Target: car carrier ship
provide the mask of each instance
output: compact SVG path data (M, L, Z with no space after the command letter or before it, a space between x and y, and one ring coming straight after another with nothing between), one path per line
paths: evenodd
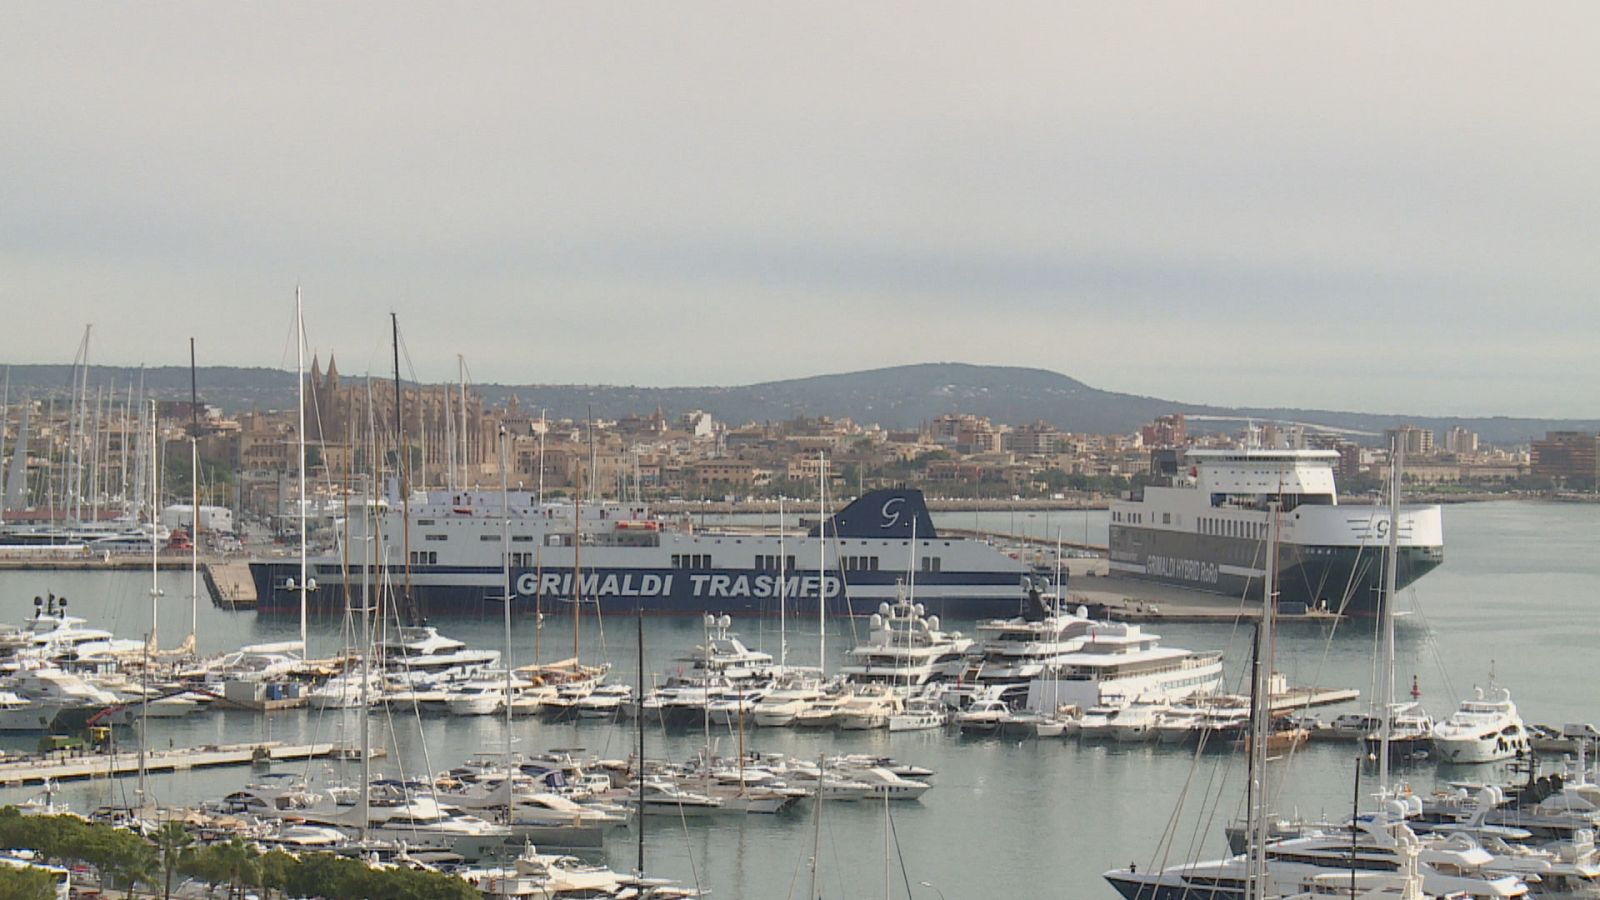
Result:
M609 612L778 614L781 595L789 613L816 613L820 593L830 614L871 611L896 597L896 583L915 576L916 599L931 612L961 618L1012 614L1026 565L990 542L938 534L920 491L900 488L870 491L827 520L827 528L786 535L695 529L686 518L676 522L649 515L647 508L611 503L540 502L536 492L512 491L505 495L510 540L502 541L502 494L498 491L431 491L412 495L408 536L402 536L402 506L394 496L373 505L374 518L350 513L351 548L363 547L364 520L375 522L392 584L407 582L415 615L476 615L499 606L504 595L502 552L509 553L512 604L515 611L570 612L575 601ZM298 559L251 562L260 613L285 613L299 610ZM318 556L308 562L318 588L307 595L312 610L343 609L344 564L338 556ZM360 549L353 551L351 580L360 582Z
M1167 485L1146 486L1131 499L1112 503L1109 527L1110 573L1212 592L1260 599L1266 563L1269 503L1276 501L1281 511L1276 581L1280 602L1356 615L1372 615L1379 609L1384 554L1389 542L1389 509L1379 505L1339 505L1334 474L1337 451L1300 449L1243 449L1235 450L1189 450L1185 457L1187 469L1172 476ZM1405 588L1443 561L1442 517L1439 505L1402 507L1398 516L1397 588Z

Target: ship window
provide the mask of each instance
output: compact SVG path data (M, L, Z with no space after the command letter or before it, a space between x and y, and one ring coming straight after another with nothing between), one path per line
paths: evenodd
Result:
M1171 514L1165 512L1162 514L1163 518L1163 524L1171 525Z
M418 519L416 523L419 526L431 526L435 524L435 519Z
M425 534L425 540L430 541L444 541L448 540L448 536L444 534Z
M531 542L534 538L530 535L515 535L510 539L514 542Z
M939 557L923 557L921 561L921 570L925 572L939 572L942 568L942 559Z
M496 541L500 540L500 536L496 534L484 534L480 536L480 541Z

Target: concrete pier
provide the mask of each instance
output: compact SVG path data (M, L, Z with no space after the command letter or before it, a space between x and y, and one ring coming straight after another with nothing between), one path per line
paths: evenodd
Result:
M359 751L343 745L330 743L290 744L268 741L259 743L205 746L172 750L149 751L144 755L145 772L171 772L214 767L248 765L259 762L272 762L334 757L348 759L353 752L359 758ZM47 779L56 781L127 776L137 774L140 764L139 753L135 751L120 751L113 753L72 754L64 752L0 759L0 785L10 786L41 783ZM375 750L373 756L382 755L382 750Z

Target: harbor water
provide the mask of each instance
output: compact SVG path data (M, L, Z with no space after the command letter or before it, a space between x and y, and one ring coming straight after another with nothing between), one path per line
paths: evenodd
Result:
M801 897L809 887L814 846L820 897L950 898L1026 892L1030 896L1113 897L1099 873L1134 861L1142 869L1224 851L1222 828L1242 811L1243 756L1054 739L960 738L952 732L810 732L748 729L742 737L746 749L809 758L844 752L879 753L936 770L935 788L914 804L832 803L771 816L701 820L647 819L650 872L698 884L728 898ZM1441 719L1490 674L1511 693L1529 724L1600 720L1600 697L1591 674L1596 634L1592 612L1600 592L1600 505L1506 501L1445 507L1446 562L1402 596L1397 671L1402 692L1415 680L1427 711ZM54 572L0 575L0 620L20 622L45 590L70 597L72 612L123 637L141 637L151 628L150 577L130 573ZM1277 667L1292 684L1359 688L1364 707L1373 690L1375 638L1372 621L1288 625L1277 640ZM411 717L374 712L372 730L391 755L373 764L385 774L439 772L478 751L503 749L506 738L500 718ZM149 744L161 748L267 739L291 741L357 740L351 713L292 710L263 715L220 711L151 722ZM1358 763L1354 745L1312 743L1274 766L1276 804L1283 814L1338 816L1350 809ZM635 739L631 723L518 721L514 725L515 750L532 753L563 747L614 759L627 757ZM938 524L1103 544L1105 512L940 514ZM297 620L218 610L202 599L197 615L199 648L207 653L296 636ZM613 661L612 680L637 683L635 621L625 616L583 620L576 643L584 662ZM1226 650L1228 686L1239 688L1250 637L1247 625L1155 623L1165 646ZM252 776L241 768L152 776L150 790L163 805L216 800ZM700 622L693 617L645 621L646 670L657 676L680 665L702 637ZM575 643L571 617L550 616L540 625L527 616L514 622L514 664L570 657ZM685 758L707 747L730 755L741 743L736 728L648 733L649 755ZM159 630L161 646L177 646L190 629L190 579L185 573L162 573ZM67 783L58 797L80 811L132 801L134 782L125 780ZM1424 761L1401 770L1416 790L1430 790L1450 779L1509 776L1495 767L1450 768ZM475 646L501 647L503 626L495 614L432 623ZM827 622L827 667L833 672L866 627L863 619ZM789 661L813 665L819 652L816 621L788 621ZM779 653L778 621L743 619L735 627L747 645ZM332 653L342 644L338 617L312 621L312 651ZM622 828L609 838L606 853L615 868L632 868L634 831ZM0 745L9 751L33 749L35 736L6 735ZM279 764L320 779L333 762ZM33 787L0 790L0 802L16 802L37 793ZM970 632L970 621L944 624Z

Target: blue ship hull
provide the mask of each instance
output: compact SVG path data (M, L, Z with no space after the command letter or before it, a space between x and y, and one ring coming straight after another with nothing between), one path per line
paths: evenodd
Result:
M580 595L586 612L597 602L604 613L697 614L708 612L742 615L779 615L779 595L785 596L789 615L817 614L818 582L816 570L790 572L781 591L776 570L584 568ZM1009 572L918 572L915 594L930 615L964 619L1015 615L1019 604L1020 576ZM500 569L456 566L414 566L411 571L411 595L421 616L475 616L501 608L503 591ZM574 586L571 568L548 567L511 569L513 613L567 614L573 607ZM903 571L854 571L841 574L830 570L824 578L828 615L871 614L882 599L891 599ZM251 562L250 567L258 598L257 611L268 614L299 613L299 593L285 586L300 577L298 561ZM319 613L342 611L345 602L341 570L337 564L313 563L309 573L319 587L308 595L308 610ZM399 591L405 577L396 569L387 574ZM351 572L352 594L359 593L360 569ZM377 572L368 577L377 585Z

